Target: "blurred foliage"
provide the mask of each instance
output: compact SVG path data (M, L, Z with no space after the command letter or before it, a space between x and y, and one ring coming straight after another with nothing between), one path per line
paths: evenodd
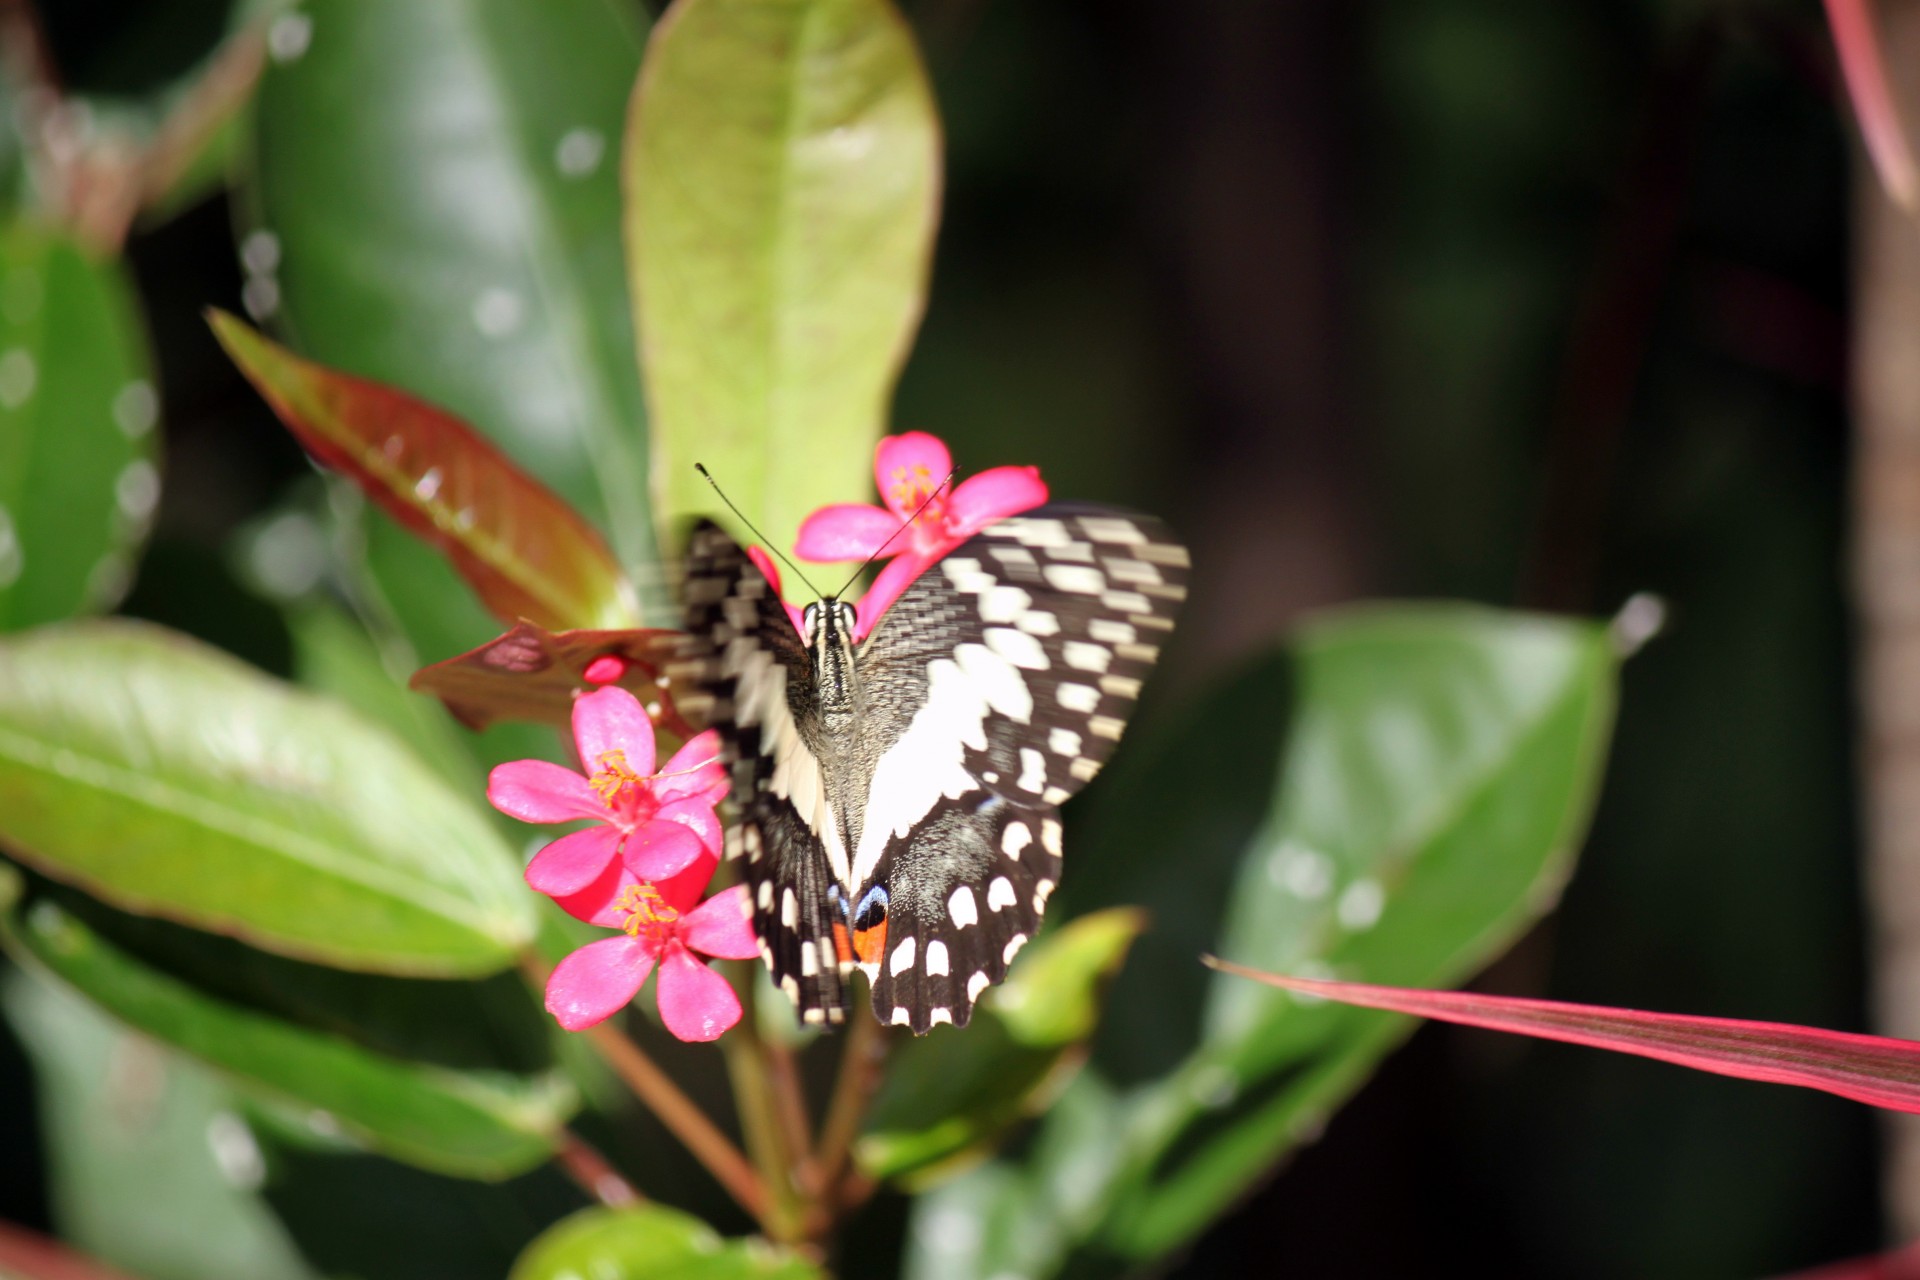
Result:
M1629 667L1593 848L1562 909L1485 979L1498 990L1851 1027L1862 1021L1841 582L1845 149L1825 84L1818 7L1807 3L1508 6L1485 0L1074 6L908 3L938 94L947 151L937 281L892 421L946 435L963 467L1038 462L1057 491L1185 515L1215 622L1386 590L1606 614L1633 590L1666 598L1673 629ZM715 405L767 432L792 389L765 336L799 325L846 379L818 417L850 425L814 457L733 444L720 480L776 527L815 475L865 485L861 447L914 316L932 162L918 72L892 28L873 49L813 46L771 19L752 58L688 59L652 88L682 105L635 154L773 109L699 86L773 66L842 150L719 148L695 157L727 182L804 201L820 166L910 156L886 229L834 242L886 255L889 268L657 302L706 378L644 406L621 249L620 137L652 11L624 0L318 0L296 7L206 0L66 0L38 7L83 139L155 139L231 33L255 22L267 66L251 117L217 116L148 205L122 261L20 220L0 249L0 630L110 605L159 510L127 607L348 703L412 791L473 796L487 761L557 750L550 734L506 725L475 739L401 684L415 665L469 650L498 630L449 569L336 481L322 489L195 320L207 304L247 311L314 361L396 386L469 420L603 531L654 622L666 621L657 521L708 500L690 489L657 507L648 459L707 460ZM1428 1029L1329 1122L1406 1025L1221 984L1192 962L1198 950L1391 982L1460 980L1552 901L1590 802L1613 692L1606 630L1524 616L1420 608L1318 621L1288 654L1267 633L1237 676L1208 636L1186 635L1125 756L1068 814L1075 859L1055 915L1137 903L1149 912L1089 1049L1074 1030L1037 1048L997 1014L968 1033L981 1084L927 1040L899 1055L915 1143L912 1163L963 1153L1014 1117L1000 1103L1052 1103L1002 1154L923 1200L876 1199L835 1262L842 1275L893 1275L902 1232L917 1275L1114 1274L1192 1242L1179 1274L1403 1275L1466 1265L1548 1276L1762 1274L1875 1243L1869 1117L1844 1105L1587 1054ZM380 1147L378 1115L328 1105L329 1080L273 1079L274 1046L323 1038L341 1067L414 1088L500 1067L545 1080L556 1056L516 975L462 985L337 972L114 910L39 880L13 929L20 948L117 1012L273 1092L267 1102L109 1024L24 968L5 973L5 1010L36 1070L0 1051L0 1136L0 1181L0 1215L45 1224L144 1276L436 1276L518 1273L656 1274L670 1238L728 1276L811 1272L713 1239L669 1209L588 1212L539 1234L582 1200L550 1168L487 1186L352 1152L343 1128ZM561 1046L590 1103L577 1122L637 1183L730 1232L745 1229L686 1159ZM651 244L783 265L757 196L733 219L660 208L630 227L645 279ZM16 63L1 76L0 178L11 204L61 208L75 190L41 156ZM638 1019L635 1032L711 1111L726 1107L721 1074ZM216 887L184 837L171 846L172 913L200 920ZM868 57L878 116L803 73L842 56ZM821 324L847 312L869 299L848 365ZM97 887L84 840L41 864ZM499 842L450 797L442 816L477 848ZM447 1134L385 1148L445 1170ZM96 676L15 701L103 700ZM237 196L193 206L237 152ZM769 12L742 0L700 0L694 18ZM1260 1191L1274 1153L1327 1133ZM816 1094L830 1050L808 1048L801 1066ZM24 309L24 271L60 285ZM498 1076L450 1092L500 1101ZM22 1191L45 1161L52 1204Z

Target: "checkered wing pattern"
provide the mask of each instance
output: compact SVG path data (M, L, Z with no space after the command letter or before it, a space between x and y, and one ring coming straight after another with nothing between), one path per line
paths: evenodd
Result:
M1108 508L1060 505L1001 521L963 544L925 572L891 607L859 652L859 678L875 767L852 851L855 885L884 885L888 899L886 952L867 965L877 1017L923 1033L942 1021L964 1026L981 991L1002 979L1017 952L1037 930L1062 866L1058 806L1095 776L1112 752L1185 597L1188 555L1160 521Z
M831 872L824 842L840 838L829 815L820 762L802 734L814 693L809 656L769 583L736 542L716 525L702 522L690 540L683 594L690 648L687 662L675 673L688 676L702 691L687 713L720 730L730 766L736 819L727 830L727 856L741 861L754 899L754 924L769 971L807 1022L843 1022L848 999L843 968L833 962Z

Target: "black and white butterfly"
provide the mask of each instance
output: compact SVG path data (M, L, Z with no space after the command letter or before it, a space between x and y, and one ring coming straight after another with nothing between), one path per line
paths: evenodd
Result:
M1060 805L1095 775L1112 752L1185 594L1188 554L1158 520L1103 507L1052 505L1000 521L963 543L920 575L857 644L853 606L831 597L808 606L798 634L766 577L719 526L702 522L691 538L683 590L692 657L676 670L703 689L690 712L722 731L738 814L728 833L727 855L744 859L762 951L776 982L810 1023L844 1022L854 968L865 971L876 1017L923 1034L938 1023L965 1024L983 990L1002 979L1018 951L1035 933L1061 873Z

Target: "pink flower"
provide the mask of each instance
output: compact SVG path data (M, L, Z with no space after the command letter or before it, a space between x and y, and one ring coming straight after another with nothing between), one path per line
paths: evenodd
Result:
M717 856L723 836L713 808L729 790L726 772L718 762L719 738L711 729L692 738L655 774L656 750L652 723L635 696L619 687L605 687L575 699L572 716L575 741L586 776L547 761L523 760L500 765L491 772L487 799L502 812L526 822L553 823L592 819L594 826L560 837L539 852L525 871L528 885L555 898L580 892L601 877L618 856L641 880L660 881L690 866L704 854Z
M866 559L885 549L893 556L856 608L856 638L863 638L901 592L922 572L963 541L1000 519L1026 511L1047 501L1048 491L1034 467L1002 466L977 474L948 491L938 491L953 470L949 451L939 439L921 431L883 438L875 452L876 481L886 507L836 503L812 513L801 527L795 550L802 559L824 562Z
M546 988L545 1005L567 1031L581 1030L601 1022L633 1000L651 972L658 967L657 1001L667 1030L684 1041L712 1041L740 1020L741 1006L731 984L695 955L746 960L759 955L746 886L736 886L698 902L718 863L708 854L673 876L652 884L641 880L617 861L583 892L558 899L560 906L589 923L623 931L618 936L591 943L571 953L553 970Z

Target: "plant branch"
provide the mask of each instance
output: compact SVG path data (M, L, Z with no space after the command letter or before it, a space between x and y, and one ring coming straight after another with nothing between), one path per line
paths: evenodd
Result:
M605 1022L585 1032L601 1055L647 1108L667 1127L749 1214L769 1230L767 1192L762 1179L742 1153L648 1056L634 1041Z
M759 1033L755 1009L754 987L750 973L745 984L743 1018L723 1041L739 1118L748 1146L768 1191L767 1234L786 1244L799 1241L810 1207L806 1202L814 1194L800 1171L801 1162L809 1157L804 1145L794 1148L781 1118L776 1090L771 1081L767 1043Z
M605 1206L618 1207L645 1202L645 1197L613 1167L599 1151L571 1130L563 1130L560 1147L555 1156L555 1162L582 1190Z
M763 1228L767 1227L767 1193L758 1174L735 1145L634 1041L606 1021L583 1032L590 1042L635 1095ZM544 987L551 968L529 953L521 957L521 968L538 987Z
M841 1060L835 1088L821 1131L820 1144L815 1157L821 1183L830 1199L829 1212L837 1212L841 1197L840 1185L852 1148L880 1079L889 1044L884 1029L871 1014L870 998L863 988L857 995L849 1014L851 1024Z

